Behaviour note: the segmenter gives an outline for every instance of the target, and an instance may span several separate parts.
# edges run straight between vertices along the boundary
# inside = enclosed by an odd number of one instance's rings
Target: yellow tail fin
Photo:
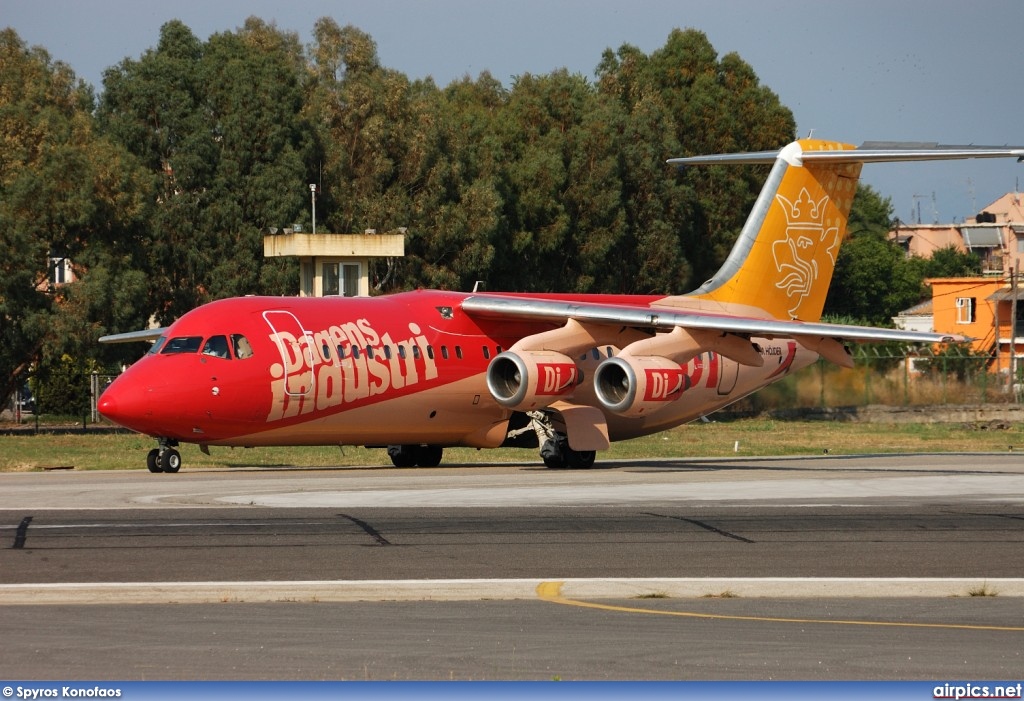
[[[807,139],[791,143],[780,151],[713,155],[672,159],[668,162],[676,165],[774,163],[770,174],[727,260],[715,275],[695,291],[678,299],[697,300],[759,309],[777,319],[820,320],[840,245],[846,234],[846,226],[862,164],[867,163],[1013,157],[1024,162],[1024,147],[992,146],[947,146],[934,143],[870,142],[856,148],[843,143]]]
[[[760,308],[775,318],[815,321],[820,318],[841,242],[846,234],[846,226],[862,164],[858,162],[814,162],[803,157],[809,152],[852,150],[852,145],[816,140],[801,140],[770,156],[774,157],[775,165],[728,259],[714,277],[688,296],[724,303],[731,303]],[[731,162],[764,162],[769,154],[746,154],[748,158],[734,157]]]

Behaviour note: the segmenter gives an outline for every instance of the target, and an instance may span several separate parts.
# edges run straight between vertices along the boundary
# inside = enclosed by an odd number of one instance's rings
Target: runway
[[[879,678],[995,677],[1019,675],[1024,626],[1021,548],[1024,543],[1024,461],[1014,454],[840,457],[629,462],[588,471],[551,471],[533,466],[471,465],[422,470],[375,469],[186,471],[173,475],[138,472],[1,474],[0,490],[0,614],[5,632],[0,655],[15,676],[30,678],[308,678],[317,670],[324,678],[600,679]],[[257,640],[281,658],[304,662],[284,667],[249,648]],[[66,623],[70,619],[94,633],[88,647]],[[860,650],[873,664],[859,662],[842,650]],[[214,631],[234,648],[213,644]]]

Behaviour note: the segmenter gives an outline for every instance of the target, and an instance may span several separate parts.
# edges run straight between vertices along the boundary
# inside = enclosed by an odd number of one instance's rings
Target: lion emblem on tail
[[[775,242],[772,246],[773,255],[780,277],[776,285],[789,297],[791,305],[788,311],[792,318],[799,318],[798,310],[811,292],[823,269],[831,271],[835,264],[840,243],[838,226],[826,228],[824,218],[829,197],[825,195],[815,202],[807,189],[803,188],[796,200],[792,201],[780,194],[776,194],[776,199],[785,213],[787,221],[786,237]]]

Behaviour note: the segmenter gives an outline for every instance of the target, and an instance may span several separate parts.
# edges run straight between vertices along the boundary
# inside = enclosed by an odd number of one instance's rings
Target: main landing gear
[[[546,467],[553,469],[587,469],[594,465],[596,457],[596,451],[578,451],[571,448],[568,443],[568,437],[566,433],[556,430],[551,414],[541,411],[525,412],[530,421],[523,427],[509,432],[508,438],[513,439],[524,433],[531,431],[535,433],[537,440],[536,445],[540,445],[540,455]]]
[[[568,437],[563,433],[554,433],[552,437],[545,440],[540,451],[540,455],[546,467],[553,469],[587,469],[594,465],[596,458],[596,451],[576,451],[568,446]]]
[[[177,473],[181,466],[181,458],[180,453],[172,446],[177,446],[178,442],[174,440],[158,438],[159,446],[150,451],[147,456],[147,466],[149,471],[153,473],[167,472],[168,473]]]
[[[395,467],[435,467],[439,465],[443,456],[443,447],[434,445],[388,445],[387,452]]]

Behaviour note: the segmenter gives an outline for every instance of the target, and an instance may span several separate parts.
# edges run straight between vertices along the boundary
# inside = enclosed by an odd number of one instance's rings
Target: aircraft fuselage
[[[513,412],[493,401],[484,377],[491,359],[523,338],[560,326],[556,323],[477,319],[460,312],[465,293],[417,291],[376,298],[302,298],[246,297],[213,302],[188,313],[168,328],[161,340],[107,389],[99,403],[104,416],[141,433],[177,441],[223,446],[428,444],[443,446],[498,447],[505,439],[505,428]],[[605,412],[611,441],[632,438],[684,423],[717,409],[816,359],[816,355],[789,341],[754,340],[766,360],[762,367],[742,366],[716,353],[703,353],[685,364],[685,389],[656,412],[642,417],[625,417]],[[599,362],[619,352],[616,345],[590,348],[576,359],[583,379],[567,401],[596,406],[589,379]],[[597,295],[571,298],[645,308],[660,297]],[[559,295],[532,295],[559,300]]]

